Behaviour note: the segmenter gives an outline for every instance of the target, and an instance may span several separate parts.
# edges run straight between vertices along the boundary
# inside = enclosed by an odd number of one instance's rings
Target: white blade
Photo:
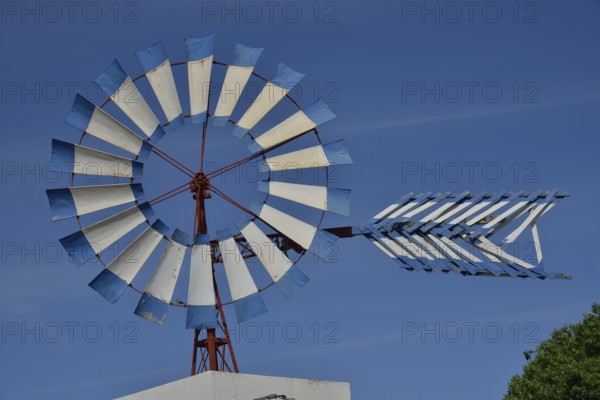
[[[389,218],[391,220],[396,220],[398,219],[403,220],[407,219],[428,209],[434,206],[438,203],[436,196],[430,197],[428,194],[406,204],[390,215]]]
[[[147,158],[152,149],[152,146],[108,114],[78,94],[77,95],[72,108],[66,120],[66,123],[106,142],[116,146],[142,158]]]
[[[275,75],[272,78],[265,86],[249,108],[241,118],[234,129],[233,134],[238,137],[242,137],[249,131],[280,101],[303,79],[305,75],[297,72],[280,63],[277,68]]]
[[[52,144],[52,155],[50,168],[54,171],[65,173],[70,173],[90,175],[141,179],[143,170],[143,164],[136,161],[108,153],[95,150],[90,148],[53,139]]]
[[[265,313],[267,310],[265,305],[252,278],[238,247],[229,230],[223,230],[216,232],[229,286],[237,317],[239,322],[243,322]]]
[[[447,220],[456,214],[457,214],[462,211],[467,207],[471,207],[474,203],[470,201],[467,201],[459,205],[447,213],[444,214],[440,216],[433,221],[436,223],[441,223]]]
[[[509,254],[484,237],[478,237],[479,244],[474,245],[483,253],[487,254],[491,254],[496,257],[518,265],[525,268],[530,269],[536,268],[535,266],[520,259],[514,255]]]
[[[322,100],[319,99],[314,103],[304,109],[299,111],[273,128],[259,136],[248,147],[251,152],[255,153],[266,149],[296,137],[315,128],[316,127],[329,121],[336,117]]]
[[[74,262],[80,263],[92,258],[104,250],[139,225],[153,216],[154,212],[147,202],[123,211],[115,215],[98,222],[59,240]]]
[[[113,303],[118,300],[135,277],[161,241],[168,233],[169,228],[161,221],[157,220],[140,235],[115,258],[89,285],[93,289],[107,300]]]
[[[235,107],[246,85],[263,50],[262,48],[252,48],[244,46],[240,44],[236,44],[234,48],[232,61],[227,70],[220,95],[213,118],[213,124],[217,126],[224,126],[227,122]]]
[[[294,263],[265,235],[255,223],[246,219],[237,224],[242,234],[250,246],[265,268],[272,280],[276,283],[283,295],[287,298],[291,298],[298,289],[306,285],[309,280],[304,274],[294,267]]]
[[[190,97],[191,117],[192,123],[196,124],[205,122],[208,107],[210,88],[210,83],[213,59],[214,45],[214,34],[205,38],[193,39],[186,39],[185,42],[187,48],[188,60],[187,66],[188,68],[188,76]]]
[[[515,241],[528,226],[533,227],[538,218],[554,207],[557,203],[545,203],[538,205],[533,209],[525,220],[510,234],[504,239],[503,243],[511,243]]]
[[[304,249],[309,251],[326,261],[335,251],[336,237],[309,224],[276,209],[266,204],[254,203],[251,207],[252,212],[262,220],[275,229],[299,245]]]
[[[136,124],[147,137],[151,138],[153,142],[157,142],[164,136],[165,132],[161,124],[148,105],[131,78],[125,72],[117,60],[115,59],[102,74],[97,77],[95,81],[117,106]]]
[[[534,247],[536,252],[536,258],[538,263],[538,267],[543,269],[544,267],[543,260],[543,256],[539,234],[537,226],[535,222],[534,221],[531,225],[532,235],[534,243]]]
[[[49,199],[53,221],[83,215],[119,205],[137,201],[144,198],[144,194],[141,184],[117,184],[113,185],[107,185],[76,187],[57,189],[51,189],[46,191]]]
[[[168,121],[171,128],[177,129],[185,124],[180,103],[170,63],[167,55],[164,41],[160,40],[144,50],[142,50],[135,53],[157,98]]]
[[[473,217],[467,221],[466,220],[466,225],[472,226],[473,225],[477,223],[487,216],[509,204],[510,204],[510,201],[501,201],[486,209],[482,212]]]
[[[518,211],[524,207],[529,203],[525,201],[523,202],[519,202],[514,205],[510,208],[501,214],[497,216],[496,216],[489,222],[484,225],[483,224],[483,229],[488,229],[494,226],[499,223],[512,214]]]
[[[351,164],[352,162],[345,144],[343,140],[339,140],[322,146],[316,146],[305,149],[292,152],[277,156],[265,158],[264,162],[258,165],[259,168],[262,172],[325,167],[335,165]]]
[[[347,216],[349,215],[350,197],[350,190],[346,189],[338,189],[321,186],[306,185],[271,181],[260,181],[258,189],[259,191],[318,209],[327,211]]]
[[[197,235],[192,250],[191,259],[187,314],[186,328],[191,329],[208,329],[217,327],[215,300],[215,295],[213,279],[212,254],[210,244],[210,237],[207,235]]]
[[[164,323],[169,304],[171,300],[185,255],[189,241],[188,235],[176,228],[173,234],[142,296],[135,311],[136,315],[161,325]]]
[[[452,220],[446,222],[451,225],[460,223],[461,221],[465,221],[469,217],[485,208],[502,200],[502,199],[506,192],[501,192],[489,198],[483,199],[479,195],[475,201],[470,203],[472,206],[468,208],[465,212],[461,214]],[[488,211],[486,210],[477,217],[473,219],[477,222],[482,218],[486,216]]]

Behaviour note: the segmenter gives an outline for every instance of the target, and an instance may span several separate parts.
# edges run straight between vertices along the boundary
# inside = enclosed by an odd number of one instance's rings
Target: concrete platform
[[[350,383],[315,380],[309,380],[218,372],[207,372],[120,398],[124,400],[165,400],[169,399],[186,400],[252,400],[266,398],[270,395],[285,395],[288,399],[303,400],[350,400]]]

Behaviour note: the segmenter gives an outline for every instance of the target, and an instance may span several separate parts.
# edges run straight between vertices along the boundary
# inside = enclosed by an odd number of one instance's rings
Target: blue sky
[[[192,333],[184,329],[185,312],[172,309],[164,327],[158,327],[132,314],[139,296],[130,290],[116,305],[110,305],[86,286],[101,268],[97,262],[76,269],[60,251],[56,240],[78,229],[74,220],[52,224],[44,189],[68,186],[68,180],[47,171],[51,138],[76,142],[79,133],[63,123],[75,92],[81,90],[97,104],[105,99],[89,84],[116,56],[132,76],[142,72],[133,54],[163,37],[172,62],[185,60],[184,38],[216,35],[216,59],[228,61],[235,42],[265,49],[256,70],[268,77],[280,61],[307,75],[296,98],[303,106],[322,96],[339,118],[319,129],[325,142],[345,138],[355,163],[336,172],[337,186],[353,189],[351,218],[326,216],[323,226],[359,225],[405,193],[426,191],[441,192],[560,189],[572,194],[540,222],[546,269],[573,275],[573,281],[540,282],[406,273],[363,238],[341,241],[336,263],[324,264],[306,256],[298,265],[313,281],[289,303],[271,289],[264,294],[271,312],[247,325],[236,326],[232,309],[227,309],[242,373],[350,381],[354,399],[393,398],[501,398],[512,375],[521,372],[524,350],[532,349],[554,329],[578,320],[598,298],[597,237],[598,166],[597,161],[600,91],[597,50],[599,1],[547,1],[541,2],[481,2],[473,8],[448,2],[359,1],[254,3],[177,1],[171,2],[81,2],[70,12],[65,3],[3,2],[0,18],[2,147],[2,216],[0,284],[0,399],[108,398],[127,394],[188,376]],[[189,125],[165,137],[160,147],[192,165],[197,161],[198,132]],[[215,129],[209,139],[209,162],[223,163],[245,154],[245,146],[223,129]],[[146,166],[144,186],[152,195],[177,184],[182,177],[152,156]],[[171,226],[191,231],[189,195],[156,207],[161,218]],[[245,203],[259,198],[254,182],[241,172],[227,177],[224,188]],[[239,213],[220,201],[210,200],[210,232],[233,224]],[[175,295],[185,296],[185,282],[180,282]],[[449,174],[458,164],[460,177]]]

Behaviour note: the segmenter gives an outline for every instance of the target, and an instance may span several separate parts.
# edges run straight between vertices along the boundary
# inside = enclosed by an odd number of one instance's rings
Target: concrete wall
[[[120,398],[124,400],[163,400],[167,399],[188,400],[251,400],[272,394],[284,395],[295,400],[350,400],[350,387],[349,383],[314,380],[309,380],[216,372],[207,372],[202,374],[177,381]]]

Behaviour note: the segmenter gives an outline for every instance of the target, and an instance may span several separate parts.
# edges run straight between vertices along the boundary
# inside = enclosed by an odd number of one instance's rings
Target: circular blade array
[[[129,158],[58,140],[52,141],[52,166],[55,171],[75,175],[107,176],[128,179],[130,183],[90,186],[74,186],[47,190],[53,221],[86,215],[117,206],[131,204],[130,208],[87,226],[60,240],[74,262],[81,264],[95,257],[143,224],[148,226],[88,285],[110,302],[117,302],[164,238],[168,242],[135,310],[136,315],[160,324],[164,322],[188,248],[191,256],[186,328],[207,329],[217,327],[214,262],[223,262],[233,304],[239,321],[246,321],[268,311],[241,251],[249,251],[258,258],[273,283],[287,300],[309,281],[274,241],[273,236],[283,237],[302,253],[309,251],[326,260],[336,240],[335,236],[263,202],[242,208],[247,214],[237,223],[240,233],[235,235],[227,229],[219,230],[215,239],[201,232],[192,236],[176,228],[170,235],[170,228],[155,216],[150,202],[146,202],[141,184],[143,165],[140,159],[145,159],[152,153],[167,157],[156,145],[166,134],[165,126],[175,130],[183,126],[187,118],[192,124],[204,124],[205,131],[210,117],[214,126],[222,126],[229,122],[234,124],[232,134],[240,139],[250,137],[250,160],[262,157],[259,170],[269,174],[269,179],[259,182],[258,191],[324,212],[348,216],[350,190],[272,180],[272,172],[293,169],[323,168],[352,162],[343,140],[318,145],[274,156],[266,156],[270,152],[312,131],[336,117],[321,99],[295,113],[261,134],[249,134],[257,125],[305,76],[280,63],[270,80],[264,79],[264,86],[237,123],[230,119],[251,76],[263,50],[237,44],[229,64],[214,62],[214,36],[185,40],[188,55],[187,68],[190,107],[189,114],[184,116],[166,47],[162,40],[135,54],[166,118],[162,125],[136,85],[116,59],[95,79],[109,99],[126,115],[145,137],[137,134],[99,107],[78,94],[66,120],[69,125],[131,154]],[[222,88],[214,110],[210,110],[210,88],[213,81],[212,67],[216,64],[227,66]],[[179,169],[193,179],[201,175],[179,164]],[[260,220],[276,234],[267,234],[256,223]],[[246,242],[245,249],[240,248],[240,238]],[[212,188],[220,196],[225,196],[218,189]]]

